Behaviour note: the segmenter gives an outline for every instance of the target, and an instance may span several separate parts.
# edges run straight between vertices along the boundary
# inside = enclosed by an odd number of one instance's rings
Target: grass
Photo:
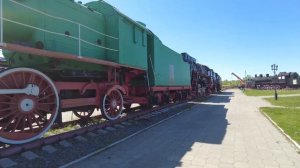
[[[278,106],[289,107],[289,108],[300,107],[300,96],[296,96],[294,97],[279,97],[277,101],[275,100],[273,99],[275,98],[266,98],[265,100],[269,101],[272,105]]]
[[[274,96],[274,90],[264,90],[250,89],[246,89],[244,93],[248,96]],[[300,89],[296,89],[290,90],[287,89],[277,90],[279,96],[282,95],[296,94],[300,94]]]
[[[263,107],[262,106],[261,111],[269,116],[273,121],[277,123],[277,125],[283,129],[286,134],[287,134],[294,140],[299,144],[300,144],[300,109],[292,108],[275,108],[267,107]]]
[[[55,135],[76,130],[82,127],[87,126],[100,124],[101,123],[106,121],[101,119],[95,118],[91,118],[87,121],[82,123],[85,125],[80,126],[80,124],[78,123],[76,124],[72,123],[74,124],[69,124],[63,127],[64,128],[59,128],[51,129],[44,134],[44,137],[52,136]]]
[[[44,137],[47,137],[63,133],[75,130],[81,127],[78,126],[76,125],[70,125],[66,126],[64,128],[52,129],[51,129],[44,134]]]
[[[295,96],[291,97],[280,97],[277,101],[272,98],[266,98],[266,100],[270,102],[272,105],[279,106],[283,106],[279,108],[277,107],[265,107],[261,108],[261,111],[268,115],[277,125],[283,129],[286,134],[287,134],[299,144],[300,144],[300,108],[296,108],[296,107],[300,107],[300,96]]]

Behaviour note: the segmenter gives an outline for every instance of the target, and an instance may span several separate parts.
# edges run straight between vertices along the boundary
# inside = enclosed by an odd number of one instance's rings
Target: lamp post
[[[274,73],[274,78],[276,78],[276,72],[278,69],[278,65],[274,64],[270,66],[272,67],[271,68]],[[278,96],[276,86],[274,85],[275,90],[275,96],[274,97],[276,101],[278,98]],[[274,83],[275,84],[275,80],[274,79]]]

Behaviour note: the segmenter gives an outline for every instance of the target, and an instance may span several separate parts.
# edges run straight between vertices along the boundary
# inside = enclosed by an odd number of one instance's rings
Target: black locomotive
[[[299,88],[300,86],[300,78],[298,73],[296,72],[280,72],[279,74],[274,76],[269,76],[271,75],[267,74],[264,76],[262,74],[258,75],[255,75],[255,77],[250,79],[246,81],[246,84],[248,88],[263,89],[271,89],[278,88],[276,89],[291,88]]]

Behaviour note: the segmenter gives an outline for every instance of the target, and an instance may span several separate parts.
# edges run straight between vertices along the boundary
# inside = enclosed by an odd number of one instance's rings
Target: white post
[[[3,43],[3,0],[0,0],[0,44],[2,47]]]
[[[79,54],[78,52],[78,58],[82,58],[81,55],[81,26],[82,25],[78,24],[78,31],[79,29],[78,36],[78,46],[79,52],[78,50]]]

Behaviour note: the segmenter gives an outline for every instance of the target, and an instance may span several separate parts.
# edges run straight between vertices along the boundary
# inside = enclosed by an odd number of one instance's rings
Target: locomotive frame
[[[53,81],[44,74],[36,70],[27,68],[26,69],[22,68],[9,69],[1,73],[0,79],[2,78],[1,82],[4,85],[3,77],[9,75],[13,78],[18,77],[20,79],[24,77],[18,76],[21,74],[13,74],[16,72],[21,72],[28,71],[32,75],[39,75],[49,82],[56,98],[55,111],[49,114],[53,115],[49,120],[43,130],[35,136],[28,138],[25,136],[18,136],[18,139],[12,140],[9,138],[5,139],[0,137],[0,141],[7,143],[18,144],[29,142],[42,136],[51,126],[54,122],[59,112],[59,109],[63,109],[74,110],[78,107],[89,106],[93,106],[98,109],[101,109],[103,116],[111,121],[117,119],[122,112],[123,106],[130,105],[133,103],[144,105],[150,105],[146,95],[145,97],[137,97],[128,95],[130,86],[129,85],[130,79],[133,77],[141,74],[145,74],[146,72],[142,70],[110,62],[88,58],[80,57],[73,55],[48,51],[12,44],[2,43],[1,48],[7,50],[37,55],[46,56],[51,58],[67,60],[77,60],[83,62],[91,63],[91,62],[110,67],[108,73],[108,81],[99,83],[93,81],[89,82],[59,82]],[[156,96],[158,104],[167,103],[167,101],[164,97],[169,94],[171,100],[178,100],[186,98],[189,94],[191,87],[182,86],[184,87],[149,87],[146,92],[150,91],[154,95]],[[96,97],[88,98],[70,99],[60,100],[58,95],[62,92],[68,90],[78,90],[83,95],[88,90],[96,90]],[[30,90],[42,90],[36,85],[29,88],[9,89],[0,89],[0,95],[14,94],[18,94],[22,93],[32,97],[40,94],[28,91],[20,92],[25,89]],[[130,69],[125,76],[125,85],[119,85],[119,82],[116,77],[118,71],[122,68]],[[17,83],[22,81],[14,81],[17,82],[10,86],[18,85]],[[7,83],[15,82],[8,79]],[[112,100],[108,100],[108,96],[112,98]],[[7,109],[1,109],[1,113]],[[34,81],[27,84],[32,85]],[[126,102],[123,100],[126,96]],[[24,110],[20,112],[26,113]]]

